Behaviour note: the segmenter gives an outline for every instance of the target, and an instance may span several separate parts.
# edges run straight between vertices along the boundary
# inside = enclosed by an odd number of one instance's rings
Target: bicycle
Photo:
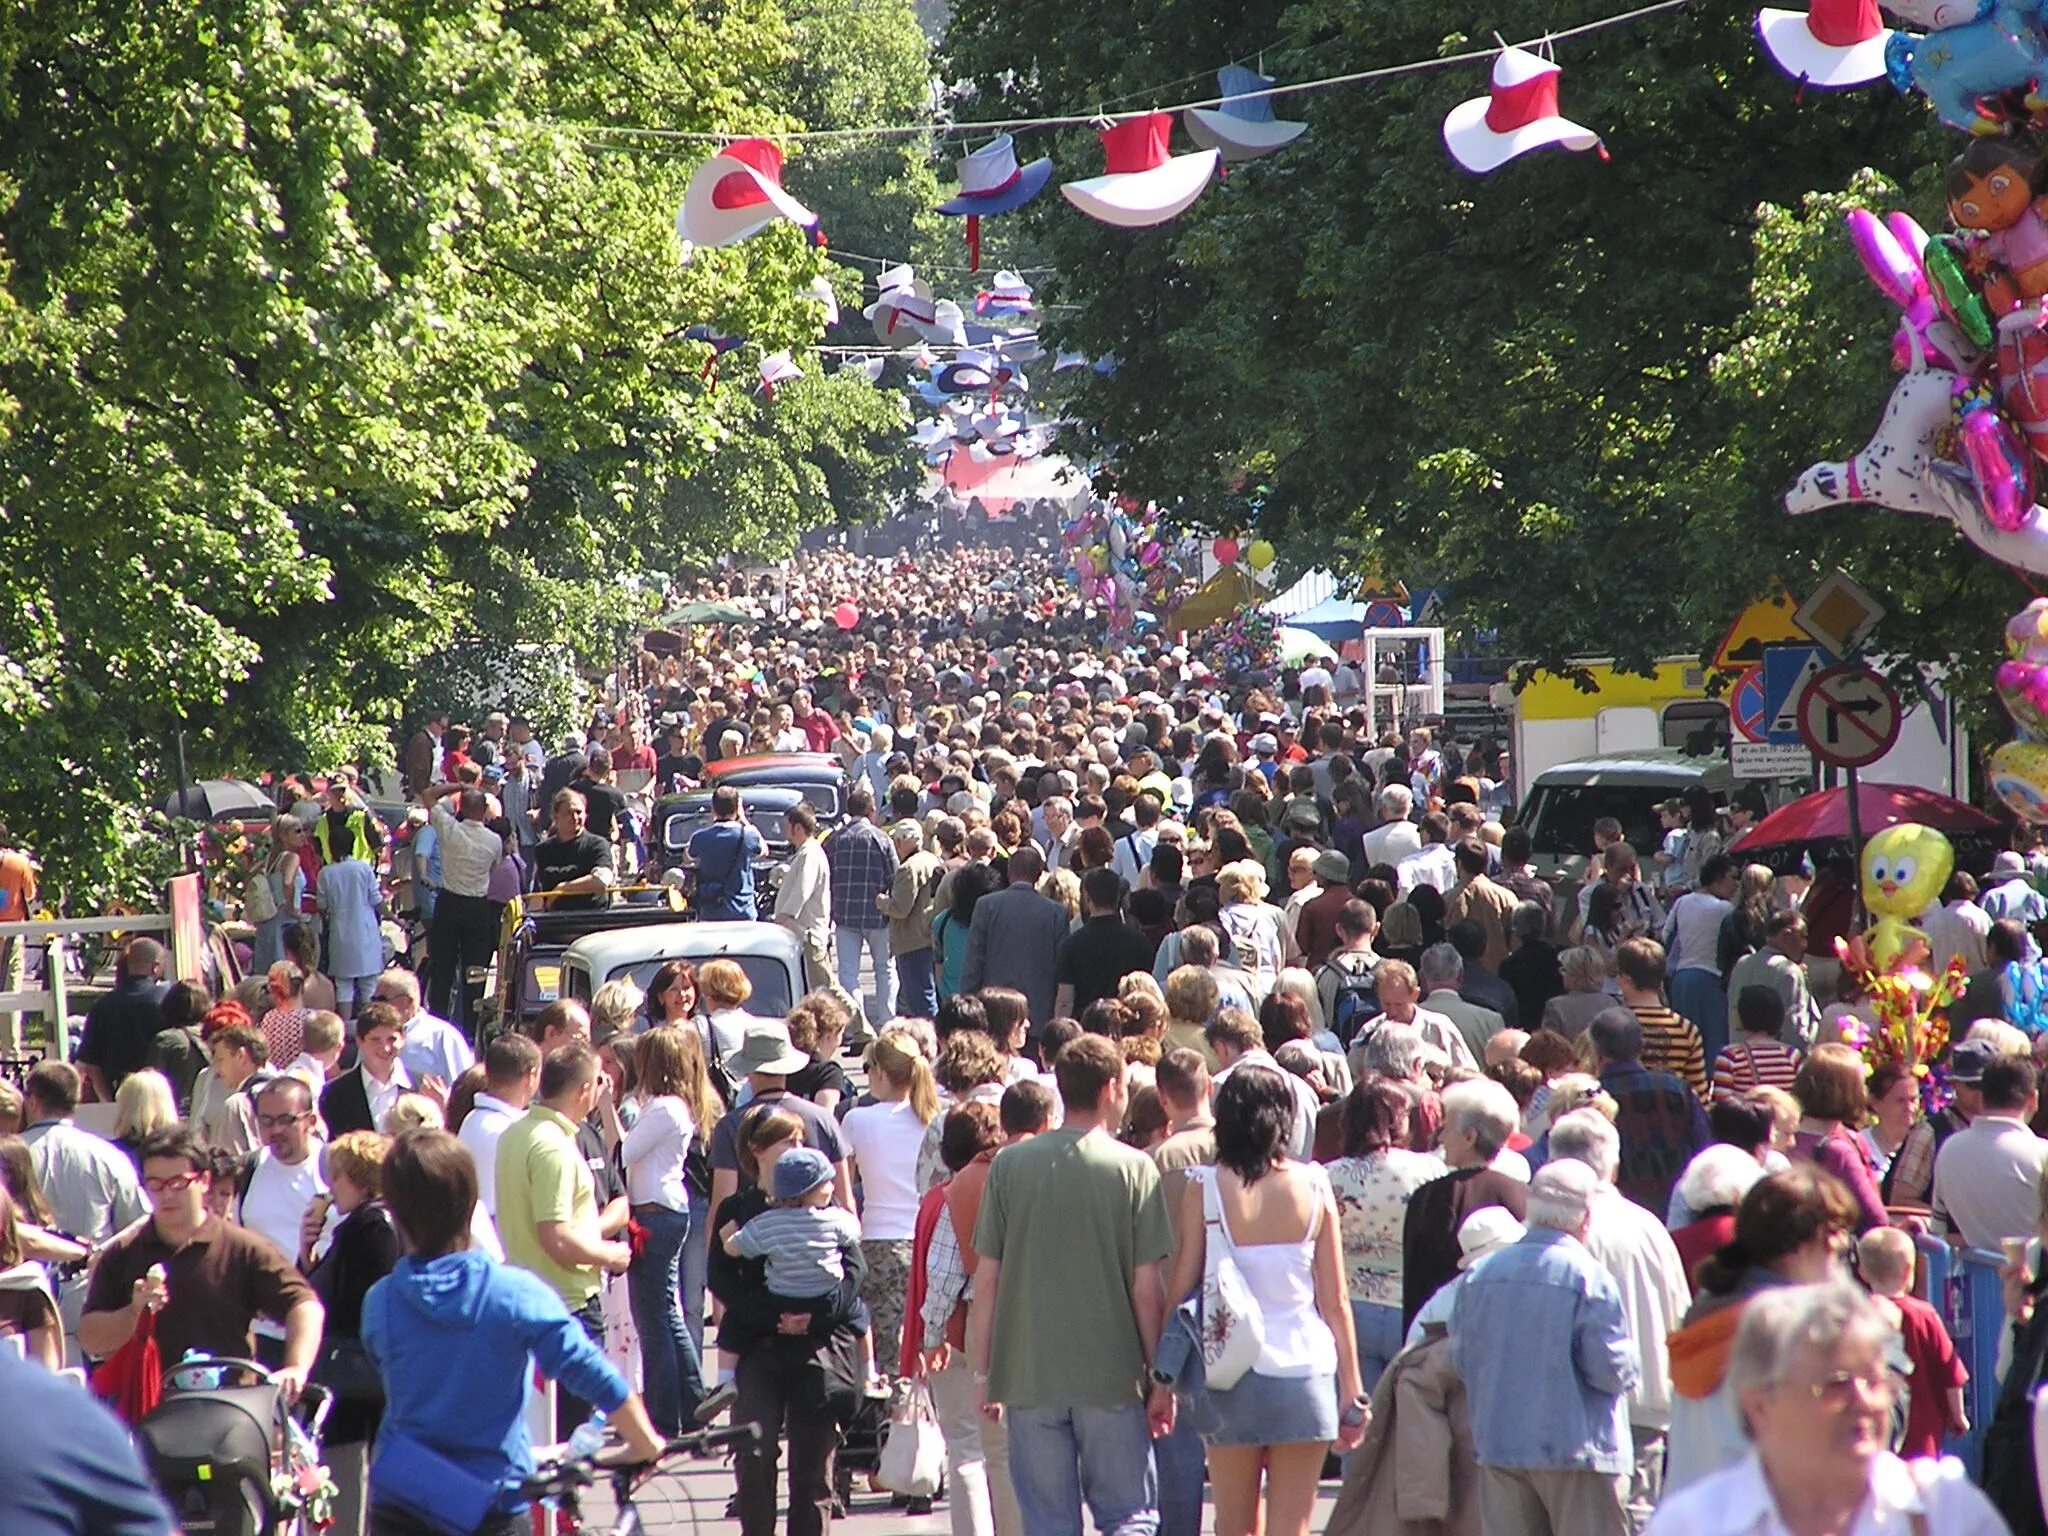
[[[643,1536],[647,1529],[633,1499],[638,1490],[665,1460],[680,1455],[707,1457],[724,1447],[738,1448],[755,1444],[760,1440],[760,1426],[751,1422],[687,1433],[667,1442],[654,1461],[629,1465],[600,1465],[594,1457],[564,1457],[541,1466],[520,1483],[520,1494],[535,1501],[548,1500],[570,1518],[574,1529],[582,1530],[581,1498],[603,1476],[611,1485],[615,1514],[610,1536]]]

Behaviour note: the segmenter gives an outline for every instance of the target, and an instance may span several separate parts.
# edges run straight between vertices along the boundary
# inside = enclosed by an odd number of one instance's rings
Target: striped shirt
[[[1646,1069],[1669,1073],[1683,1080],[1703,1104],[1708,1098],[1708,1082],[1702,1042],[1696,1028],[1687,1020],[1667,1007],[1659,1004],[1651,1006],[1630,1005],[1641,1027],[1643,1043],[1640,1061]]]
[[[1799,1051],[1768,1038],[1739,1042],[1726,1047],[1715,1059],[1712,1081],[1712,1101],[1717,1102],[1728,1100],[1759,1086],[1770,1086],[1790,1090],[1801,1060]]]
[[[776,1206],[750,1219],[737,1235],[734,1250],[737,1256],[765,1260],[767,1289],[775,1295],[796,1299],[810,1299],[833,1294],[845,1275],[842,1251],[860,1243],[859,1219],[841,1206]]]

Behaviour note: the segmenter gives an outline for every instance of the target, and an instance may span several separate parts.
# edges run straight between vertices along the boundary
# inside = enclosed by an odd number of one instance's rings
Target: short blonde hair
[[[735,961],[724,958],[709,960],[698,969],[698,992],[715,1007],[734,1008],[743,1005],[752,995],[752,985],[741,966]]]
[[[371,1131],[352,1131],[337,1137],[326,1150],[328,1177],[345,1176],[368,1197],[376,1198],[382,1193],[382,1168],[390,1143],[387,1137]]]
[[[1220,996],[1219,984],[1206,968],[1192,965],[1181,965],[1169,973],[1165,989],[1166,1004],[1171,1018],[1204,1025],[1215,1012]]]
[[[343,1043],[347,1025],[338,1014],[327,1010],[313,1010],[306,1015],[303,1030],[304,1048],[311,1055],[338,1048]]]
[[[1546,1102],[1547,1122],[1553,1124],[1578,1109],[1594,1109],[1612,1122],[1618,1115],[1618,1104],[1604,1089],[1597,1077],[1589,1073],[1566,1073],[1551,1080],[1551,1095]]]
[[[424,1094],[413,1092],[401,1093],[386,1114],[382,1129],[387,1136],[396,1136],[408,1131],[420,1129],[445,1129],[445,1117],[441,1108],[433,1099]]]
[[[1901,1229],[1887,1226],[1875,1228],[1859,1237],[1857,1244],[1857,1263],[1860,1274],[1872,1291],[1880,1295],[1895,1296],[1910,1288],[1915,1273],[1917,1253],[1912,1238]]]
[[[618,977],[601,985],[592,997],[589,1004],[593,1038],[605,1038],[612,1034],[630,1032],[645,1002],[645,995],[630,977]]]
[[[1218,873],[1217,882],[1219,901],[1224,905],[1262,901],[1269,888],[1265,872],[1255,860],[1245,859],[1226,864]]]
[[[130,1073],[122,1082],[115,1096],[117,1115],[113,1134],[137,1142],[157,1132],[176,1126],[179,1120],[171,1084],[161,1072],[146,1069]]]

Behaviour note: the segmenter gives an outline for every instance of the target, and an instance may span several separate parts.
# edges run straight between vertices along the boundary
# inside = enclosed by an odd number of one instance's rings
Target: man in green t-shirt
[[[542,1062],[538,1099],[499,1137],[495,1181],[497,1227],[508,1263],[531,1271],[555,1290],[595,1343],[604,1344],[601,1292],[604,1272],[625,1273],[632,1257],[628,1243],[603,1239],[592,1173],[577,1143],[577,1128],[595,1107],[600,1066],[595,1050],[579,1041],[555,1048]],[[558,1421],[572,1428],[584,1417],[564,1395]]]
[[[1000,1152],[992,1162],[972,1241],[978,1255],[967,1343],[988,1416],[1006,1424],[1012,1480],[1027,1530],[1079,1528],[1084,1499],[1099,1529],[1113,1534],[1156,1528],[1157,1486],[1144,1404],[1144,1385],[1167,1307],[1163,1263],[1173,1244],[1157,1171],[1148,1156],[1114,1140],[1128,1103],[1122,1055],[1112,1041],[1088,1034],[1064,1047],[1053,1066],[1066,1114],[1062,1127]]]

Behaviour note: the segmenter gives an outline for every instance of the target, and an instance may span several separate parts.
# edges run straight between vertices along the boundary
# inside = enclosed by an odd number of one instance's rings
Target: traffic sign
[[[1739,737],[1751,743],[1762,743],[1765,739],[1765,694],[1761,665],[1750,667],[1741,675],[1730,694],[1730,722]]]
[[[1827,667],[1831,658],[1816,644],[1772,645],[1763,650],[1763,741],[1777,745],[1799,745],[1802,739],[1799,727],[1799,701],[1808,684]]]
[[[1730,743],[1730,767],[1736,778],[1773,780],[1809,778],[1813,771],[1813,759],[1804,745],[1786,746],[1738,740]]]
[[[1854,663],[1827,668],[1806,684],[1797,704],[1800,734],[1817,758],[1845,770],[1866,767],[1883,757],[1897,741],[1903,719],[1899,697],[1869,667]]]
[[[1836,656],[1848,656],[1859,647],[1885,615],[1884,606],[1839,568],[1831,573],[1793,615],[1796,625]]]
[[[1773,644],[1801,642],[1807,638],[1792,618],[1797,604],[1781,590],[1752,604],[1737,616],[1717,648],[1712,663],[1716,670],[1731,671],[1759,663],[1765,647]]]

